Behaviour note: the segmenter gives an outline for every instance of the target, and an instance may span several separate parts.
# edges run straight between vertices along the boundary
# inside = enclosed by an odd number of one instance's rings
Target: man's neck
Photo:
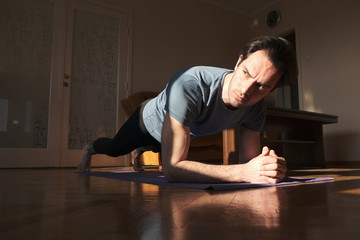
[[[228,95],[229,84],[231,80],[234,73],[233,72],[228,74],[227,74],[224,79],[222,87],[222,99],[225,105],[227,106],[229,101],[228,102],[228,98],[229,94]]]

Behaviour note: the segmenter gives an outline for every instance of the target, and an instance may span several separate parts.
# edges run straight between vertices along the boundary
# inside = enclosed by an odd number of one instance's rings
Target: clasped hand
[[[255,183],[269,183],[273,184],[281,181],[286,175],[287,168],[286,165],[286,161],[284,158],[277,156],[274,150],[270,150],[268,147],[264,147],[261,154],[249,161],[246,165],[247,171],[246,175],[247,175],[248,182]]]

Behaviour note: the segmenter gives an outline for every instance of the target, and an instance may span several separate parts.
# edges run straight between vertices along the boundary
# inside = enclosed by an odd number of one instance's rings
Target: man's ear
[[[243,55],[240,55],[236,64],[234,70],[236,70],[238,66],[239,66],[243,59]]]

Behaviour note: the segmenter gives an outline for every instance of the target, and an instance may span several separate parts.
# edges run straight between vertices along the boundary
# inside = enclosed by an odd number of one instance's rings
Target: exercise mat
[[[333,181],[334,179],[329,177],[319,178],[311,178],[289,177],[285,178],[282,182],[274,184],[254,184],[242,182],[238,183],[180,183],[168,182],[162,173],[155,171],[96,171],[94,172],[83,172],[79,173],[92,176],[103,177],[121,180],[128,181],[151,184],[162,186],[167,186],[189,188],[205,190],[233,190],[262,187],[279,186],[293,185],[309,183],[319,183]]]

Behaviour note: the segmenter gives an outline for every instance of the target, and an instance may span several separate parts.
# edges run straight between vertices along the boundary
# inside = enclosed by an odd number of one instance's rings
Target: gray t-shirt
[[[164,118],[167,112],[178,121],[184,125],[190,127],[191,138],[217,133],[225,129],[241,125],[253,131],[260,131],[263,126],[265,121],[266,109],[263,100],[249,107],[230,110],[226,107],[222,99],[222,87],[224,79],[227,74],[232,72],[232,70],[214,67],[198,66],[200,67],[185,68],[176,73],[163,91],[155,98],[148,102],[144,108],[143,113],[144,124],[149,132],[157,141],[161,142],[161,134]]]

